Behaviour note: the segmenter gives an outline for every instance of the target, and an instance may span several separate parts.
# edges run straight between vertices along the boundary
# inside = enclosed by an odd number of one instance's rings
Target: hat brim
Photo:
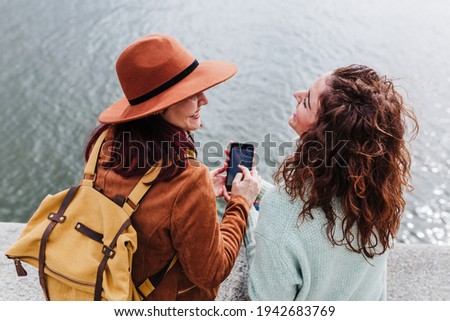
[[[142,103],[135,105],[130,105],[128,100],[124,97],[113,104],[103,111],[98,118],[99,122],[106,124],[122,123],[144,117],[162,110],[191,96],[208,89],[232,77],[237,72],[237,68],[234,64],[224,61],[202,61],[194,71],[181,81],[160,94]]]

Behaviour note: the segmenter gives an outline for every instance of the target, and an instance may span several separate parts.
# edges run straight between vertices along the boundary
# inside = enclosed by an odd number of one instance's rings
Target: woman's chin
[[[289,118],[288,122],[289,126],[295,130],[295,124],[296,126],[295,121],[292,116],[291,118]]]
[[[290,118],[289,122],[288,122],[290,127],[291,127],[300,137],[303,132],[296,123],[292,122]]]
[[[194,131],[200,129],[202,126],[202,122],[200,118],[196,119],[194,119],[189,122],[189,129],[190,131]]]

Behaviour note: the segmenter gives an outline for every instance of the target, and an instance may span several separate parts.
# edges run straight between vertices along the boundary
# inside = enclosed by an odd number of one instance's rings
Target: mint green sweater
[[[312,212],[314,219],[299,223],[297,219],[303,205],[301,199],[291,203],[290,198],[284,191],[277,188],[271,188],[264,196],[260,205],[260,214],[253,210],[250,216],[248,230],[245,240],[249,265],[249,282],[248,287],[250,298],[254,300],[275,300],[279,301],[296,300],[332,301],[347,300],[386,300],[386,271],[387,253],[367,260],[360,254],[350,251],[344,246],[333,246],[327,238],[324,226],[326,220],[322,210],[316,208]],[[333,203],[333,207],[338,216],[342,217],[342,208],[339,204]],[[340,239],[342,235],[340,228],[336,228],[335,239]],[[341,221],[336,221],[336,227],[340,227]],[[258,219],[256,231],[253,229]]]

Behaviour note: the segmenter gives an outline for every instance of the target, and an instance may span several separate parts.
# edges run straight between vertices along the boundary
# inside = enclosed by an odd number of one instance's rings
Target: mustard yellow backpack
[[[14,260],[18,276],[23,276],[27,274],[22,266],[21,260],[38,268],[39,281],[46,299],[53,300],[140,300],[148,296],[176,261],[176,255],[162,271],[136,287],[131,279],[132,257],[137,248],[137,234],[131,223],[130,217],[136,211],[140,202],[161,170],[159,163],[150,168],[123,202],[113,201],[94,188],[97,160],[107,131],[104,131],[95,144],[85,168],[83,178],[80,184],[53,195],[48,195],[26,225],[19,238],[6,252],[7,257]]]

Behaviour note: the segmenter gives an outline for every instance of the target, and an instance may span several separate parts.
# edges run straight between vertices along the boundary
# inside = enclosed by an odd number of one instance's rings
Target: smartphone
[[[226,181],[226,187],[227,191],[231,191],[232,183],[237,173],[242,172],[238,167],[238,165],[242,165],[246,167],[250,170],[252,169],[254,154],[254,145],[250,144],[236,143],[232,143],[230,146],[230,159],[228,165]]]

